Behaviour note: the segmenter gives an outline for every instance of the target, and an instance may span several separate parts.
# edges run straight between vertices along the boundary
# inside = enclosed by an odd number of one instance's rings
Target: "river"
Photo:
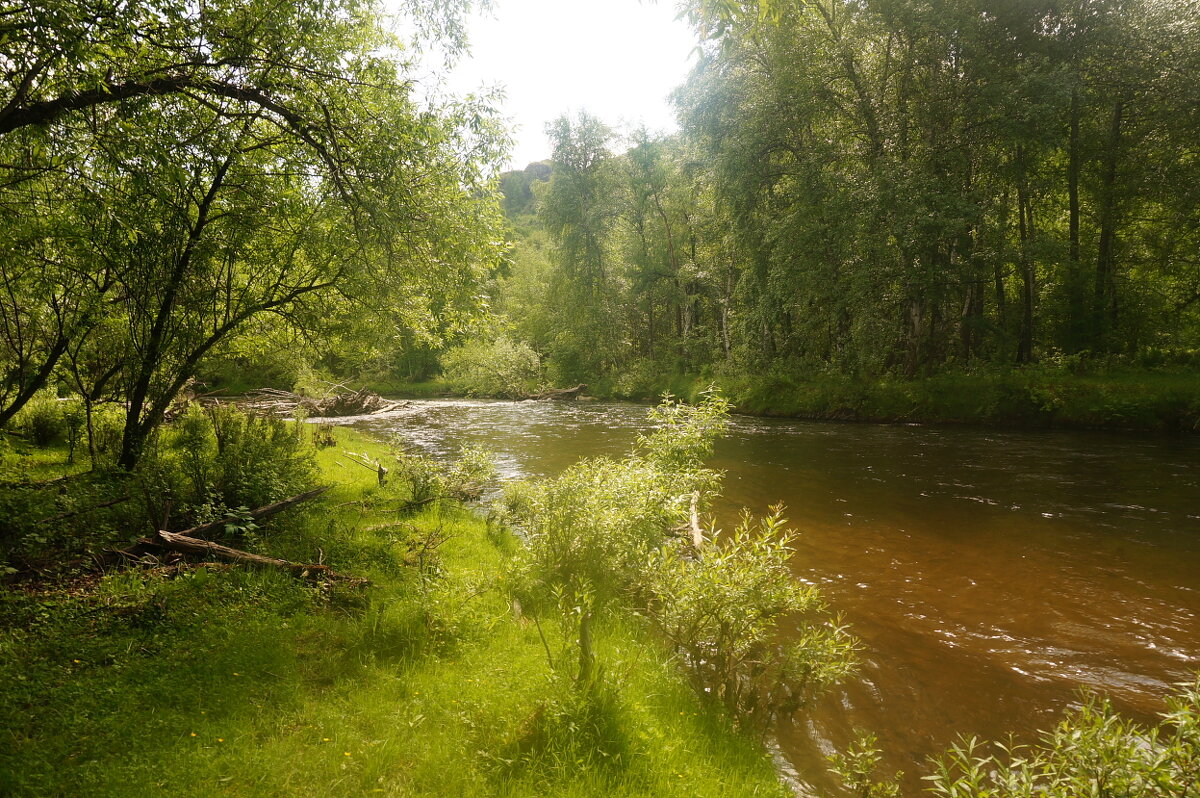
[[[717,521],[730,526],[744,506],[758,514],[780,501],[800,535],[793,567],[797,578],[820,585],[830,605],[843,615],[864,643],[859,678],[827,695],[778,735],[783,753],[798,771],[824,787],[824,754],[845,745],[857,728],[874,732],[885,752],[884,768],[905,771],[905,795],[918,793],[928,757],[945,749],[960,735],[999,738],[1010,732],[1029,742],[1078,699],[1081,687],[1104,691],[1124,713],[1152,721],[1173,686],[1200,668],[1200,440],[1137,437],[1111,433],[997,431],[893,425],[845,424],[735,417],[711,464],[726,473]],[[550,403],[451,400],[415,402],[400,412],[355,422],[380,433],[398,436],[409,448],[448,457],[465,443],[496,451],[504,477],[554,474],[581,457],[624,454],[647,423],[645,406],[584,402]]]

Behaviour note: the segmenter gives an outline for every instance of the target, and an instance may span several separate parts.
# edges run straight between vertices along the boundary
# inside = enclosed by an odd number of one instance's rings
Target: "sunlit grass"
[[[340,428],[336,445],[318,454],[323,476],[336,488],[290,521],[259,531],[260,550],[305,561],[322,560],[339,571],[371,579],[373,587],[322,590],[276,572],[227,567],[123,571],[87,583],[0,593],[0,795],[143,795],[167,793],[187,795],[712,796],[785,794],[757,741],[733,732],[724,715],[700,701],[635,617],[617,620],[600,630],[606,688],[584,697],[551,670],[536,626],[515,612],[503,587],[506,553],[515,544],[471,511],[436,501],[415,514],[397,514],[404,489],[378,486],[375,473],[346,461],[345,450],[386,458],[386,446]],[[396,529],[443,532],[438,577],[422,578]],[[542,622],[552,653],[561,648],[561,631]]]

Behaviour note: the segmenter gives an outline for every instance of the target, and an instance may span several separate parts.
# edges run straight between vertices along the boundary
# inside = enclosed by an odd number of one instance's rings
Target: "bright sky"
[[[518,168],[551,155],[544,126],[564,112],[588,111],[622,132],[643,124],[652,131],[674,131],[677,127],[667,95],[682,82],[694,61],[696,42],[687,22],[676,20],[675,0],[495,0],[491,14],[474,16],[470,23],[471,56],[458,64],[446,82],[456,95],[478,90],[482,86],[501,86],[506,92],[502,113],[512,120],[515,130],[510,168]]]

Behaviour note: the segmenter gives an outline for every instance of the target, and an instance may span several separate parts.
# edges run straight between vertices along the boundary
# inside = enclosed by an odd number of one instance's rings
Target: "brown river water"
[[[854,681],[826,695],[778,734],[783,757],[818,789],[826,788],[824,755],[844,746],[860,728],[877,735],[888,771],[904,770],[905,795],[919,794],[928,759],[963,736],[1032,741],[1089,687],[1110,696],[1119,709],[1142,721],[1154,720],[1172,686],[1200,671],[1200,438],[1136,437],[1113,433],[996,431],[916,426],[845,424],[735,417],[711,464],[726,473],[717,522],[730,526],[743,506],[757,513],[780,501],[800,535],[793,569],[799,579],[817,584],[863,642],[861,671]],[[377,432],[397,435],[411,448],[450,457],[465,443],[496,451],[504,477],[554,474],[583,456],[624,454],[646,422],[646,407],[631,404],[446,401],[415,402],[400,412],[357,422]]]

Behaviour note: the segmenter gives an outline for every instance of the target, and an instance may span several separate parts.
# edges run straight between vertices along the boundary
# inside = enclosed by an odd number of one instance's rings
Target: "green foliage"
[[[542,382],[542,369],[539,355],[526,343],[513,340],[503,334],[492,340],[470,340],[446,352],[441,359],[444,377],[453,389],[467,395],[506,398],[519,398],[537,392]]]
[[[77,425],[68,423],[68,408],[59,400],[55,391],[50,388],[37,393],[21,410],[9,424],[38,446],[43,447],[66,440],[73,425],[77,431]]]
[[[584,459],[557,476],[509,490],[509,502],[526,534],[527,545],[519,560],[518,573],[532,588],[558,589],[570,595],[587,592],[599,603],[646,594],[648,586],[645,565],[650,554],[670,538],[672,527],[685,520],[693,492],[712,489],[717,475],[703,466],[703,459],[724,427],[727,403],[713,394],[697,405],[685,405],[668,399],[650,415],[659,428],[639,438],[632,454],[621,460],[606,458]]]
[[[1181,685],[1179,693],[1170,698],[1163,725],[1149,729],[1117,715],[1110,702],[1092,695],[1034,746],[989,746],[972,739],[958,743],[937,763],[935,772],[927,778],[932,794],[949,798],[1004,798],[1037,795],[1062,796],[1133,796],[1162,797],[1195,795],[1200,781],[1200,680]]]
[[[262,506],[312,488],[316,477],[313,448],[303,439],[303,425],[278,419],[247,415],[230,406],[207,408],[193,406],[174,423],[165,427],[137,474],[152,525],[168,516],[186,526],[235,515],[241,510]]]
[[[404,452],[393,452],[390,459],[396,464],[391,477],[406,486],[411,505],[421,505],[440,498],[468,501],[479,499],[495,478],[497,473],[494,453],[478,447],[464,447],[453,462],[445,463],[430,457]]]
[[[881,756],[876,746],[876,739],[874,735],[861,733],[846,752],[830,756],[831,770],[855,798],[899,798],[900,794],[899,782],[903,774],[898,772],[889,780],[877,780],[876,773]]]
[[[651,433],[638,435],[636,447],[654,466],[663,471],[704,476],[700,464],[711,454],[715,441],[723,434],[728,422],[730,403],[713,388],[701,394],[700,401],[694,404],[685,404],[667,395],[648,415],[654,429]]]
[[[575,682],[594,687],[602,670],[594,649],[595,622],[613,605],[644,607],[679,654],[698,692],[719,697],[736,717],[765,726],[777,716],[793,715],[813,693],[843,678],[851,671],[855,641],[838,623],[827,618],[816,589],[798,584],[789,572],[790,541],[778,512],[756,526],[748,519],[732,537],[696,550],[681,548],[676,534],[717,485],[719,476],[702,465],[726,424],[729,403],[710,391],[694,406],[667,399],[649,414],[656,429],[638,437],[633,454],[622,460],[599,458],[580,461],[555,478],[521,486],[507,492],[508,511],[524,531],[525,547],[517,557],[514,589],[523,606],[535,613],[556,609],[578,655]],[[548,652],[553,666],[561,669],[574,659]],[[780,637],[790,631],[794,635],[789,643]]]
[[[692,556],[682,556],[678,549],[661,548],[652,558],[649,568],[655,596],[652,612],[660,628],[679,654],[697,689],[721,699],[735,717],[753,721],[765,728],[779,718],[791,717],[813,694],[853,673],[856,641],[837,620],[830,619],[816,587],[796,582],[789,567],[794,537],[787,532],[780,507],[758,522],[746,516],[732,536],[720,536]]]

